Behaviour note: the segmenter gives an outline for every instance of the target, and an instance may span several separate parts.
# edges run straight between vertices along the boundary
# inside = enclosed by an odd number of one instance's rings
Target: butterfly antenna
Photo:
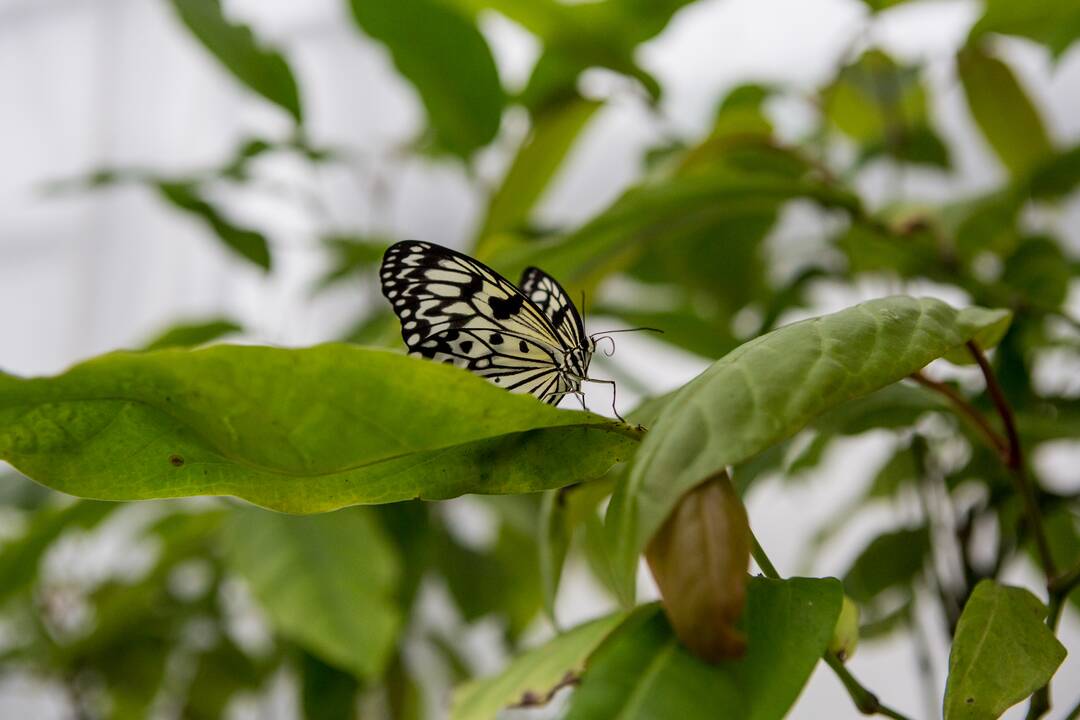
[[[665,332],[661,329],[649,327],[637,327],[633,328],[618,329],[607,331],[603,331],[593,334],[592,337],[609,335],[611,334],[628,332],[647,331],[662,334]]]

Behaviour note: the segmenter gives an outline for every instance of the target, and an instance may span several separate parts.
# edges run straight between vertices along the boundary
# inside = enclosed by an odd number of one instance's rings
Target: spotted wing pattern
[[[523,272],[519,286],[521,290],[545,315],[556,330],[561,342],[568,348],[586,347],[584,323],[581,317],[568,294],[554,278],[536,267],[529,267]]]
[[[466,368],[513,392],[533,394],[544,401],[555,405],[565,394],[579,390],[580,380],[566,375],[567,355],[572,349],[542,309],[525,294],[488,266],[453,250],[427,242],[405,241],[396,243],[386,251],[380,271],[382,290],[402,324],[402,335],[409,353]]]

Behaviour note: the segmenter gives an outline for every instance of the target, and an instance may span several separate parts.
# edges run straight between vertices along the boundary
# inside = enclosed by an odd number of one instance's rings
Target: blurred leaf
[[[613,472],[603,478],[545,493],[541,505],[538,548],[539,552],[539,571],[545,611],[554,624],[558,626],[554,609],[557,592],[565,558],[577,529],[592,519],[598,518],[598,506],[610,493],[614,483]]]
[[[278,52],[261,47],[247,26],[229,22],[223,15],[219,0],[170,0],[182,21],[201,43],[238,79],[252,90],[286,110],[298,124],[302,122],[301,104],[296,81],[286,61]]]
[[[380,263],[384,253],[390,243],[385,240],[343,235],[337,235],[324,238],[323,243],[333,257],[331,268],[316,282],[316,289],[321,290],[346,278],[355,277]]]
[[[61,508],[43,508],[35,513],[25,533],[20,537],[8,541],[0,545],[0,602],[30,586],[36,579],[41,558],[58,537],[71,530],[84,530],[94,527],[119,506],[115,503],[90,501],[77,501]]]
[[[880,616],[872,618],[861,624],[858,631],[860,641],[868,642],[887,638],[892,635],[895,631],[906,627],[912,622],[913,603],[909,600]]]
[[[391,502],[410,498],[442,499],[468,492],[507,493],[533,492],[597,477],[632,451],[639,433],[631,428],[595,415],[552,408],[529,396],[514,395],[464,370],[384,351],[333,344],[298,350],[220,345],[193,351],[169,350],[150,353],[113,353],[84,363],[55,378],[22,379],[0,373],[0,455],[44,485],[82,496],[127,500],[207,494],[234,494],[266,507],[293,512],[318,512],[354,504]]]
[[[777,720],[787,714],[826,648],[841,608],[843,590],[835,579],[794,578],[780,581],[756,577],[750,579],[746,616],[741,626],[749,637],[747,654],[740,660],[710,665],[694,658],[679,643],[658,606],[646,606],[628,618],[589,659],[580,685],[571,697],[567,720],[620,717],[625,720],[653,718],[715,718],[720,708],[725,716],[749,720]]]
[[[181,715],[186,720],[216,720],[227,716],[228,705],[234,696],[242,692],[251,693],[257,691],[273,668],[273,664],[256,662],[237,647],[226,633],[221,633],[213,647],[199,654],[194,672]]]
[[[318,657],[307,652],[301,652],[299,656],[301,688],[301,704],[303,711],[303,716],[309,720],[354,720],[357,716],[358,695],[359,685],[354,675],[343,672],[324,662]]]
[[[17,472],[0,466],[0,506],[11,507],[26,511],[36,511],[53,495],[50,490]]]
[[[183,348],[199,346],[211,342],[229,334],[242,332],[243,328],[238,324],[226,318],[219,318],[200,322],[178,323],[158,335],[145,344],[144,349],[150,351],[160,350],[170,348]]]
[[[484,37],[474,23],[450,4],[436,0],[396,0],[392,2],[372,2],[365,0],[351,0],[352,17],[364,32],[387,47],[397,68],[416,89],[426,109],[437,146],[463,158],[493,140],[499,128],[504,101],[504,96],[494,59]]]
[[[436,543],[436,561],[465,620],[471,622],[481,617],[494,614],[506,622],[508,636],[514,641],[542,608],[542,595],[536,527],[523,528],[504,516],[500,522],[497,536],[491,548],[481,550],[465,547],[447,534]]]
[[[884,592],[893,588],[909,586],[922,570],[930,553],[931,543],[929,529],[924,526],[884,533],[878,536],[863,549],[843,578],[845,590],[849,596],[861,605],[870,604]]]
[[[948,268],[943,262],[942,251],[931,232],[924,230],[901,235],[891,232],[887,228],[873,227],[861,223],[850,225],[834,242],[847,258],[849,273],[856,274],[875,272],[894,273],[902,278],[927,277],[944,279],[948,274]]]
[[[225,553],[230,566],[245,579],[276,630],[326,662],[363,678],[372,679],[380,675],[396,643],[402,616],[394,600],[400,573],[398,558],[371,514],[362,509],[351,509],[310,517],[296,517],[250,508],[236,508],[225,530]]]
[[[1043,199],[1059,199],[1068,196],[1080,185],[1080,144],[1068,149],[1057,153],[1036,169],[1032,177],[1030,190],[1033,196]]]
[[[536,265],[558,278],[571,293],[583,288],[589,290],[604,277],[631,264],[650,243],[663,244],[671,238],[714,227],[725,218],[775,210],[782,202],[798,197],[807,197],[827,207],[857,208],[859,200],[846,192],[814,182],[766,175],[752,175],[718,172],[676,178],[656,184],[640,186],[628,191],[606,210],[576,231],[553,242],[534,243],[502,253],[494,260],[495,269]]]
[[[1058,567],[1065,568],[1073,567],[1080,562],[1080,517],[1070,507],[1062,507],[1055,511],[1044,515],[1044,527],[1048,540],[1052,555]],[[1068,599],[1075,607],[1080,608],[1080,586],[1076,586],[1069,595]]]
[[[984,251],[989,251],[1003,257],[1011,253],[1019,242],[1017,219],[1024,201],[1022,194],[1008,190],[992,192],[967,202],[959,209],[961,216],[954,232],[956,249],[961,258],[970,261]]]
[[[957,626],[949,661],[949,670],[944,703],[944,720],[970,719],[975,720],[992,720],[1045,684],[1064,659],[1066,651],[1043,622],[1047,608],[1026,589],[1001,585],[991,580],[983,580],[975,588],[964,609]]]
[[[822,100],[825,116],[832,124],[862,146],[861,154],[863,160],[885,153],[901,161],[949,167],[948,150],[927,123],[925,91],[921,83],[919,67],[901,66],[881,50],[870,50],[842,69],[833,83],[822,91]]]
[[[400,323],[396,316],[388,310],[380,309],[362,317],[345,334],[342,338],[342,342],[379,347],[395,348],[404,346],[401,336]]]
[[[912,448],[908,447],[900,447],[896,451],[875,475],[867,494],[868,498],[885,498],[894,496],[903,486],[919,479],[920,475]]]
[[[1038,111],[1008,65],[987,53],[978,45],[968,45],[957,54],[957,68],[973,118],[987,141],[1013,176],[1017,178],[1024,178],[1052,155],[1053,149],[1045,127]]]
[[[1072,274],[1062,249],[1053,239],[1046,237],[1025,238],[1014,253],[1006,260],[1001,282],[1015,296],[1005,301],[1014,304],[1028,304],[1040,308],[1051,309],[1060,307],[1066,298]]]
[[[499,233],[518,230],[528,222],[530,213],[540,199],[584,128],[603,103],[573,97],[564,103],[552,106],[534,115],[531,132],[518,150],[499,188],[491,197],[486,217],[478,234],[475,248],[477,255],[482,257],[491,237]]]
[[[568,674],[580,671],[589,655],[622,621],[625,616],[619,612],[581,625],[516,658],[500,673],[471,681],[455,689],[450,715],[451,720],[490,720],[503,708],[518,702],[528,694],[541,698]]]
[[[973,308],[958,311],[937,300],[898,296],[870,301],[833,314],[789,325],[738,347],[685,386],[670,400],[641,444],[626,480],[617,486],[606,516],[620,583],[620,598],[632,599],[637,558],[683,493],[718,471],[744,461],[799,431],[821,413],[901,379],[937,358],[950,355],[971,338],[985,336],[984,347],[992,346],[1010,319],[1008,312]]]
[[[997,33],[1023,36],[1047,46],[1055,57],[1060,57],[1065,51],[1080,35],[1080,6],[1070,0],[1026,0],[1019,2],[1012,0],[986,0],[984,13],[972,29],[970,38],[975,39],[986,33]]]
[[[197,187],[191,183],[161,181],[156,184],[162,198],[177,208],[198,217],[208,224],[222,242],[232,250],[265,270],[271,270],[271,259],[267,240],[261,233],[235,225],[229,221],[215,208],[201,197]]]
[[[633,305],[625,307],[613,304],[598,306],[596,312],[601,315],[610,315],[618,318],[630,326],[663,328],[664,333],[661,339],[665,342],[679,347],[706,358],[719,358],[737,346],[738,342],[730,332],[730,317],[706,319],[689,307],[670,311],[664,310],[652,311]]]

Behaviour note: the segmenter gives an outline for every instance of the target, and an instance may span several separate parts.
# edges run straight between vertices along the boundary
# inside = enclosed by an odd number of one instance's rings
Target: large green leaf
[[[972,115],[981,132],[1003,163],[1015,177],[1024,178],[1035,168],[1051,156],[1053,149],[1043,121],[1032,101],[1008,66],[1001,60],[990,55],[977,45],[969,45],[958,53],[957,67]]]
[[[365,33],[386,45],[398,69],[415,87],[425,107],[439,147],[464,157],[493,139],[499,127],[504,101],[504,95],[494,60],[485,39],[471,19],[450,4],[437,0],[396,0],[392,2],[373,2],[369,0],[351,0],[352,16]]]
[[[996,343],[1008,323],[1008,312],[973,308],[958,311],[938,300],[898,296],[870,301],[836,313],[783,327],[736,348],[682,388],[664,408],[636,454],[630,473],[617,487],[607,515],[622,598],[632,598],[634,573],[638,556],[680,498],[688,490],[728,466],[737,465],[799,431],[820,414],[848,400],[868,394],[909,375],[935,359],[965,350],[964,342],[976,337],[984,347]]]
[[[244,577],[275,629],[324,661],[363,678],[378,678],[394,646],[402,618],[395,601],[400,571],[398,558],[373,515],[362,507],[311,517],[297,517],[251,508],[237,508],[225,529],[225,554],[233,570]]]
[[[553,640],[518,657],[503,671],[496,675],[471,681],[455,690],[450,720],[490,720],[503,708],[520,700],[527,692],[542,698],[569,673],[580,670],[588,656],[625,617],[621,614],[614,614],[578,626]]]
[[[975,38],[989,32],[1026,37],[1046,45],[1055,56],[1060,56],[1080,35],[1080,5],[1072,0],[1024,0],[1020,2],[1013,0],[986,0],[984,13],[972,29],[970,37]]]
[[[301,103],[295,79],[286,61],[278,52],[261,47],[247,26],[230,22],[224,17],[219,0],[170,0],[184,23],[207,49],[238,79],[254,91],[289,112],[298,124],[302,121]]]
[[[786,715],[819,660],[832,634],[842,603],[842,589],[835,579],[794,578],[787,580],[772,580],[758,577],[751,580],[748,590],[747,613],[740,624],[748,637],[748,651],[742,659],[711,665],[698,660],[679,644],[666,618],[656,605],[635,612],[590,658],[580,686],[571,698],[566,720],[680,718],[715,718],[722,708],[722,716],[747,720],[778,720]]]
[[[957,626],[949,661],[949,670],[944,703],[944,720],[991,720],[998,717],[1008,708],[1024,699],[1048,681],[1065,657],[1066,651],[1043,621],[1047,608],[1026,589],[1000,585],[991,580],[984,580],[977,585],[966,605]]]
[[[630,427],[589,414],[552,408],[529,396],[513,395],[464,370],[380,350],[333,344],[298,350],[228,346],[143,353],[114,353],[86,362],[54,378],[22,379],[0,373],[0,456],[40,483],[71,494],[100,499],[126,500],[197,495],[237,495],[260,505],[290,512],[318,512],[360,503],[383,503],[413,498],[442,499],[465,493],[521,493],[562,486],[602,475],[614,462],[628,457],[638,433]]]

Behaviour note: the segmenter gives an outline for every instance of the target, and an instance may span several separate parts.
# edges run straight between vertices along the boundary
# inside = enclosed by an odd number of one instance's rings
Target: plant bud
[[[745,605],[747,576],[750,553],[750,533],[745,508],[731,484],[726,472],[721,472],[685,494],[646,549],[646,557],[661,594],[667,615],[680,641],[696,655],[711,663],[741,656],[745,650],[745,637],[734,627]]]
[[[859,634],[859,609],[855,602],[845,594],[843,598],[843,604],[827,650],[843,662],[852,657],[858,644]]]

